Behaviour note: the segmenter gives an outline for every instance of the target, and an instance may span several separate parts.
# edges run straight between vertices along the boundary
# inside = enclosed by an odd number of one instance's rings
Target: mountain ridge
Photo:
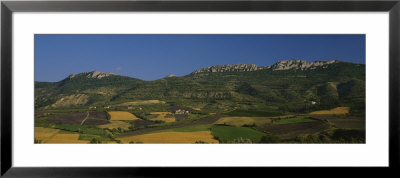
[[[292,70],[290,69],[300,70],[315,69],[318,67],[325,67],[330,64],[338,63],[344,61],[336,60],[319,60],[312,62],[305,60],[291,59],[293,60],[281,60],[271,65],[267,66],[258,66],[255,64],[237,64],[215,65],[206,67],[198,69],[192,72],[188,75],[211,72],[211,73],[218,72],[248,72],[268,69],[277,70]],[[63,80],[76,78],[78,76],[85,76],[86,78],[90,78],[101,79],[105,77],[114,76],[121,76],[114,73],[108,73],[95,70],[90,72],[83,72],[76,74],[71,74]],[[163,78],[179,77],[175,75],[171,74]],[[135,78],[131,77],[129,78]]]
[[[294,59],[292,60],[282,60],[277,62],[272,65],[268,66],[258,66],[254,64],[235,64],[219,65],[215,65],[195,70],[192,74],[196,74],[206,72],[224,72],[245,71],[254,71],[267,69],[278,70],[283,70],[298,69],[303,70],[310,69],[314,69],[317,67],[323,66],[339,62],[343,62],[342,61],[336,60],[318,60],[313,62],[309,62],[305,60],[300,60]]]
[[[324,109],[335,106],[351,105],[360,106],[360,111],[364,111],[365,101],[365,64],[357,64],[333,60],[322,62],[309,62],[302,60],[278,61],[271,67],[267,68],[249,64],[221,65],[225,67],[220,69],[225,72],[213,72],[207,69],[208,72],[193,73],[183,76],[175,77],[171,76],[151,81],[146,81],[130,77],[95,71],[71,75],[62,81],[56,82],[35,82],[35,108],[52,108],[52,106],[65,107],[79,107],[111,105],[138,100],[162,100],[174,105],[199,108],[213,112],[218,112],[245,107],[279,108],[283,110],[302,112],[318,109]],[[65,102],[75,98],[82,98],[81,103],[73,105]]]
[[[71,74],[66,78],[70,79],[75,78],[75,77],[84,75],[88,78],[94,78],[101,79],[101,78],[110,76],[117,75],[113,73],[107,73],[95,70],[94,71],[88,72],[84,72],[76,74]]]

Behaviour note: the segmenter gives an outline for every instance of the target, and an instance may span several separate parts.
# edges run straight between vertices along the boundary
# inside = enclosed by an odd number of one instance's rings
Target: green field
[[[254,125],[255,126],[259,126],[263,125],[268,124],[271,122],[271,118],[269,117],[224,117],[213,123],[216,124],[220,124],[233,126],[237,126],[237,127]]]
[[[252,141],[250,142],[257,142],[266,134],[259,131],[246,127],[237,127],[229,126],[215,125],[211,127],[212,134],[216,139],[220,141],[220,143],[234,143],[239,139],[248,139]]]
[[[198,125],[182,127],[170,129],[163,130],[152,132],[150,133],[165,132],[190,132],[205,131],[210,130],[213,125],[211,124],[205,124],[203,125]]]
[[[277,120],[272,122],[272,124],[277,125],[286,124],[301,123],[308,122],[312,122],[317,121],[308,117],[301,116],[297,116],[297,117],[290,118]]]

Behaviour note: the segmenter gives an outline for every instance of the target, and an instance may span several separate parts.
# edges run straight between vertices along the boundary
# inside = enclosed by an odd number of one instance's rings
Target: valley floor
[[[90,143],[213,143],[365,143],[365,117],[349,116],[349,107],[340,107],[329,110],[317,111],[306,114],[286,113],[279,115],[249,115],[242,111],[236,111],[228,113],[207,113],[198,108],[172,106],[166,109],[146,109],[147,105],[124,108],[119,107],[96,109],[77,109],[41,110],[35,111],[35,143],[53,144]]]

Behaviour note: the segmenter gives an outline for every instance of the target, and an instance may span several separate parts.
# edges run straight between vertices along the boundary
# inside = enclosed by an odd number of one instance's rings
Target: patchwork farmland
[[[149,120],[156,121],[163,121],[167,123],[170,122],[175,122],[176,120],[172,114],[173,113],[167,112],[151,112],[150,114],[155,118],[153,118]]]
[[[266,143],[366,143],[365,90],[365,65],[343,62],[336,60],[311,62],[299,60],[278,61],[270,66],[259,66],[248,64],[217,65],[198,69],[184,76],[170,76],[152,81],[148,81],[122,76],[94,71],[71,75],[59,82],[35,82],[35,112],[34,117],[35,129],[34,142],[38,144],[59,144],[82,143],[98,144],[177,143],[183,144],[218,143],[222,144],[241,143]]]
[[[88,141],[79,140],[79,134],[71,133],[65,133],[60,130],[56,129],[45,128],[39,127],[35,127],[35,142],[38,143],[42,143],[61,144],[82,143],[88,143]]]
[[[131,124],[123,121],[110,121],[110,123],[102,125],[100,125],[97,127],[104,129],[116,129],[121,128],[126,130],[129,129],[130,125],[131,127]]]
[[[44,110],[37,119],[47,124],[48,128],[44,127],[35,127],[35,143],[42,143],[60,144],[79,143],[123,143],[127,144],[138,143],[250,143],[280,143],[285,142],[289,143],[307,140],[306,135],[325,135],[331,142],[335,142],[334,135],[343,132],[342,129],[364,131],[365,127],[365,122],[361,117],[346,116],[347,108],[335,108],[331,110],[318,111],[303,115],[283,114],[279,116],[267,114],[268,116],[260,117],[260,113],[253,116],[242,116],[249,115],[241,110],[239,116],[232,116],[233,112],[227,113],[230,115],[199,113],[199,110],[190,110],[194,113],[186,112],[187,117],[180,120],[175,120],[175,115],[181,115],[181,113],[176,114],[172,111],[150,111],[145,117],[141,116],[139,110],[147,109],[145,105],[141,109],[126,109],[115,111],[99,111],[77,112],[69,113],[53,111],[48,116]],[[181,108],[177,107],[176,109],[182,112]],[[147,107],[153,104],[146,103]]]
[[[107,113],[105,112],[90,112],[88,118],[82,123],[85,125],[99,125],[108,124],[109,122],[107,118]]]

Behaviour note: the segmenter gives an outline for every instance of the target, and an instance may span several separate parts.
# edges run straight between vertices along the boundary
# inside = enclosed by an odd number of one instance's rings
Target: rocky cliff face
[[[258,66],[254,64],[243,64],[223,65],[219,65],[211,66],[199,69],[193,72],[193,74],[208,72],[232,72],[239,71],[237,72],[254,71],[267,69],[278,70],[284,70],[297,69],[301,70],[310,69],[314,69],[321,66],[326,67],[327,65],[339,62],[338,60],[332,60],[320,61],[310,62],[303,60],[282,60],[270,66]]]
[[[169,74],[171,75],[166,76],[166,78],[176,77],[177,76],[173,74]]]
[[[332,60],[320,61],[310,62],[303,60],[281,60],[270,67],[274,70],[284,70],[297,69],[301,70],[310,69],[315,69],[315,68],[320,66],[324,66],[338,62],[340,61],[336,60]]]
[[[270,67],[268,66],[258,66],[254,64],[234,64],[232,65],[217,65],[199,69],[192,73],[194,73],[194,74],[198,73],[207,72],[226,72],[243,71],[253,71],[262,70]]]
[[[69,79],[76,78],[74,77],[80,76],[84,76],[88,78],[92,78],[101,79],[101,78],[111,76],[116,74],[112,73],[106,73],[97,71],[93,71],[91,72],[85,72],[77,74],[72,74],[68,76]]]
[[[211,73],[218,72],[245,72],[263,70],[267,69],[278,70],[285,70],[296,69],[298,70],[315,69],[318,67],[322,67],[326,68],[330,64],[337,63],[341,61],[335,60],[330,60],[310,62],[303,60],[282,60],[270,66],[258,66],[254,64],[237,64],[219,65],[211,66],[199,69],[191,73],[193,74],[204,73],[213,72]],[[94,78],[99,79],[110,76],[115,75],[114,73],[107,73],[96,71],[90,72],[85,72],[77,74],[72,74],[66,79],[71,79],[79,76],[83,76],[87,78]],[[175,77],[175,75],[169,75],[166,77]]]

